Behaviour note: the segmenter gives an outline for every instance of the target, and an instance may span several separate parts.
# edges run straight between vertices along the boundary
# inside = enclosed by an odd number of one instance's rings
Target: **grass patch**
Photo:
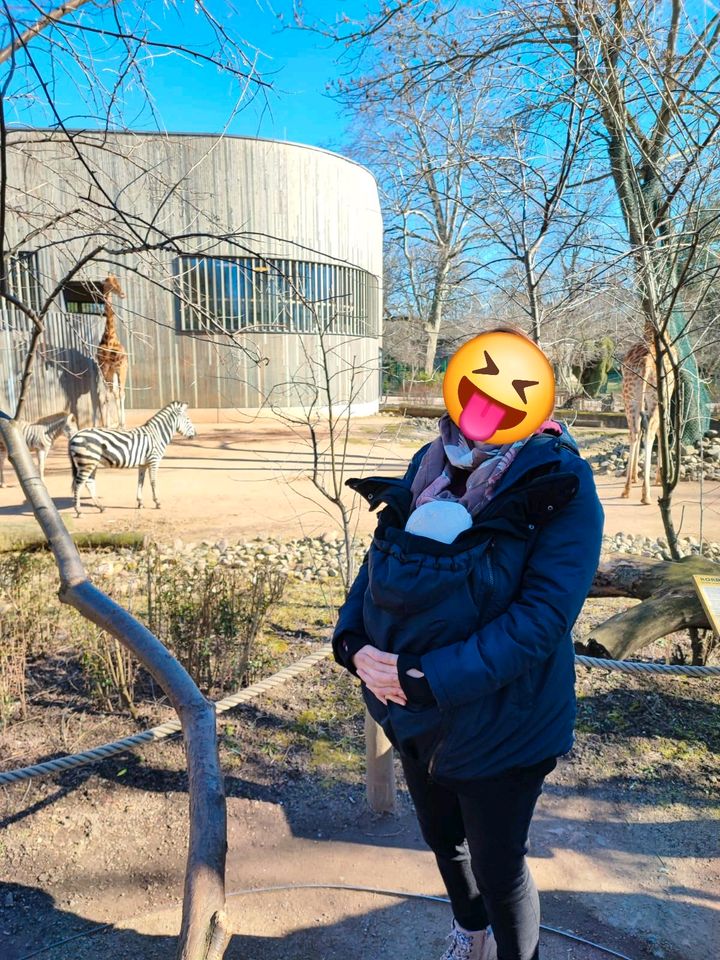
[[[720,802],[720,692],[715,684],[702,679],[634,676],[582,670],[578,675],[578,713],[573,764],[589,773],[593,780],[621,793],[633,791],[636,801],[661,805],[685,802],[705,805]]]

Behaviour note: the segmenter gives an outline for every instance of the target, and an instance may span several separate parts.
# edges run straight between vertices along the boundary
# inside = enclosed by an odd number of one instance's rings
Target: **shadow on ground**
[[[387,899],[368,894],[348,895],[347,891],[297,890],[281,894],[259,894],[228,898],[228,912],[235,931],[226,954],[226,960],[341,960],[348,958],[371,958],[380,960],[437,960],[443,950],[449,915],[447,905],[417,900],[397,900],[386,906]],[[95,960],[99,955],[119,960],[170,960],[174,955],[179,912],[176,908],[129,919],[126,924],[105,927],[56,907],[51,897],[39,890],[0,883],[0,904],[13,903],[0,909],[3,928],[0,932],[0,954],[4,960],[29,960],[38,956],[60,960]],[[611,931],[572,904],[573,928],[584,928],[587,919],[595,941],[633,960],[648,960],[661,955],[656,944]],[[599,960],[609,954],[544,929],[541,938],[543,960]],[[569,911],[552,902],[543,903],[545,924],[561,928]],[[696,960],[696,958],[662,950],[664,960]],[[646,896],[635,897],[638,912],[647,909]],[[710,922],[701,908],[697,908],[697,922]],[[615,896],[608,896],[608,911],[613,913]],[[554,900],[565,900],[567,893],[557,892]]]

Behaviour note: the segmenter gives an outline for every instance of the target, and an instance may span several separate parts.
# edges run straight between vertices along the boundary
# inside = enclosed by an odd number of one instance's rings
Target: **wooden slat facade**
[[[256,410],[263,405],[296,406],[309,400],[319,337],[283,328],[241,329],[230,337],[205,331],[181,331],[176,282],[181,257],[259,258],[258,263],[289,261],[331,264],[343,274],[343,287],[363,310],[363,317],[333,318],[335,332],[324,335],[331,357],[335,400],[347,403],[352,369],[362,385],[352,393],[357,410],[377,409],[380,392],[379,361],[382,267],[382,225],[375,181],[367,170],[335,154],[294,144],[246,138],[179,135],[79,134],[85,166],[66,140],[38,131],[12,133],[9,176],[13,209],[28,210],[28,216],[9,218],[9,245],[25,256],[32,254],[44,293],[48,292],[104,231],[110,251],[73,277],[83,284],[100,283],[108,272],[116,273],[127,297],[114,300],[119,335],[130,356],[126,408],[151,411],[178,397],[195,409]],[[84,424],[92,418],[96,389],[94,355],[104,324],[102,316],[66,312],[60,298],[50,315],[26,416],[34,418],[69,406]],[[15,310],[4,307],[0,313],[0,408],[12,412],[30,323]],[[142,235],[156,245],[162,237],[184,238],[167,251],[116,254],[122,239]],[[102,217],[97,204],[110,196],[128,212],[127,223]]]

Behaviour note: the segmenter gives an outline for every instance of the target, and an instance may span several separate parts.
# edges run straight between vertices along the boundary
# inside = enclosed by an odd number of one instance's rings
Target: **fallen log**
[[[696,592],[693,580],[693,575],[719,575],[720,566],[704,557],[694,556],[684,558],[679,561],[666,561],[617,553],[600,563],[588,597],[631,597],[643,601],[593,628],[583,642],[584,649],[593,656],[623,659],[658,639],[678,630],[694,627],[707,629],[711,626]]]

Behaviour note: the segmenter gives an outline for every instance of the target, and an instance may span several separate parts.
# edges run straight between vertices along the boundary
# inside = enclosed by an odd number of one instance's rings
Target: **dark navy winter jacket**
[[[367,708],[400,752],[427,764],[436,781],[456,784],[490,776],[516,766],[526,766],[567,752],[572,746],[575,714],[574,659],[571,630],[588,592],[599,558],[603,518],[590,467],[579,455],[571,437],[565,432],[560,436],[546,434],[530,437],[502,479],[493,498],[451,545],[404,532],[411,501],[410,486],[427,446],[417,452],[403,478],[371,477],[347,482],[367,499],[372,509],[384,504],[368,554],[339,614],[332,641],[337,661],[352,670],[351,655],[367,642],[386,652],[418,654],[434,698],[426,703],[383,704],[362,684]]]

